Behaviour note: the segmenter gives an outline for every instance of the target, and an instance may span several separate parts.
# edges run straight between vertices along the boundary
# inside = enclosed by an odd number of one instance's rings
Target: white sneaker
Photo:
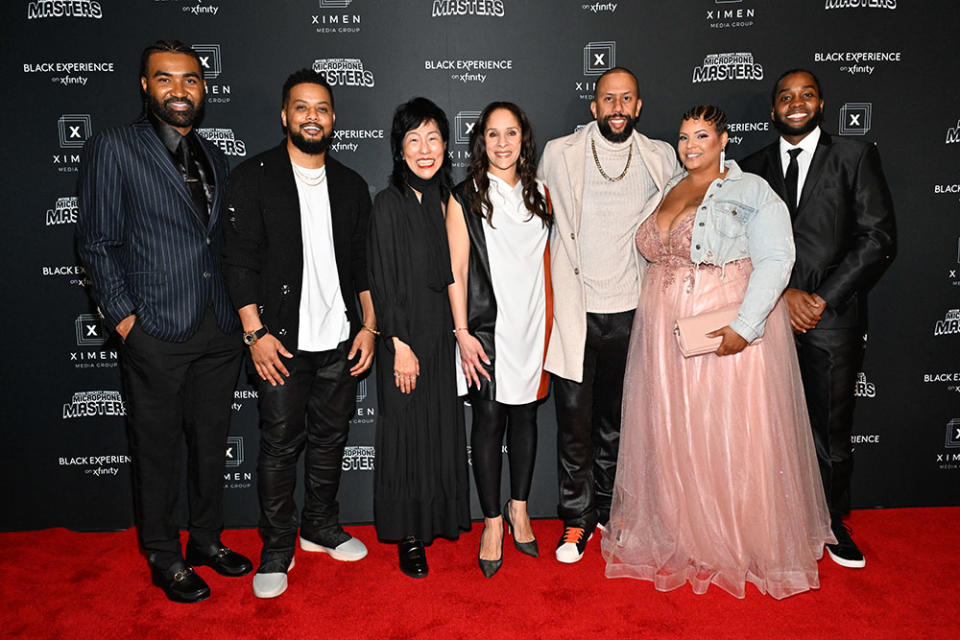
[[[593,536],[593,530],[586,536],[583,528],[571,527],[565,527],[563,535],[561,537],[555,552],[556,558],[559,562],[569,564],[578,562],[583,556],[586,544]]]
[[[253,577],[253,592],[256,597],[265,599],[277,597],[284,593],[288,585],[287,572],[258,573]],[[293,569],[295,562],[292,558],[287,570]]]
[[[361,541],[354,537],[350,537],[349,539],[333,548],[324,546],[308,540],[301,536],[299,539],[300,548],[309,552],[321,552],[329,554],[335,560],[348,562],[357,561],[363,558],[367,555],[368,551],[366,547]]]

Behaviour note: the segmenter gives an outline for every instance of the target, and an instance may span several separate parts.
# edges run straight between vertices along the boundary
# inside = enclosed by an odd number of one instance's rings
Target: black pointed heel
[[[503,555],[502,550],[503,544],[503,535],[501,536],[500,553],[500,558],[496,560],[485,560],[480,557],[480,553],[478,550],[478,564],[482,572],[486,578],[491,578],[502,566]],[[484,525],[484,530],[487,528]]]
[[[519,542],[514,535],[514,545],[516,549],[525,554],[534,557],[539,557],[538,546],[536,539],[528,542]],[[502,512],[504,521],[506,524],[508,532],[513,536],[513,526],[509,514],[509,507],[511,500],[508,500],[504,505]]]

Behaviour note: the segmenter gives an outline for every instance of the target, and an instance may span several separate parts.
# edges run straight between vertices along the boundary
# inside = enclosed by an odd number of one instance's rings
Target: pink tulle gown
[[[747,581],[777,599],[819,587],[817,561],[821,558],[825,542],[833,543],[786,306],[780,301],[768,317],[763,340],[730,357],[710,354],[684,359],[673,335],[675,319],[741,302],[753,267],[748,258],[726,265],[726,269],[708,265],[696,266],[689,260],[693,215],[682,221],[663,239],[653,214],[638,228],[637,246],[651,264],[644,281],[630,344],[624,386],[622,434],[611,516],[601,543],[608,577],[631,577],[652,581],[658,590],[669,591],[689,582],[696,593],[704,593],[712,583],[742,599]]]

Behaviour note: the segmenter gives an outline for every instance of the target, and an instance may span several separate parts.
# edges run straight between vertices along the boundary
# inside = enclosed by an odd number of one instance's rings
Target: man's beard
[[[788,121],[781,118],[780,113],[775,111],[774,124],[779,133],[786,136],[804,135],[812,131],[820,125],[823,119],[823,110],[818,106],[816,110],[805,124],[797,126],[792,124]]]
[[[162,121],[174,127],[191,127],[194,123],[202,118],[204,105],[202,101],[198,108],[189,97],[169,98],[161,102],[155,98],[152,94],[148,94],[148,103],[150,111]],[[171,102],[186,102],[190,107],[185,111],[179,111],[172,109],[167,105]]]
[[[320,140],[308,140],[298,131],[288,129],[289,138],[296,148],[309,155],[319,155],[323,154],[329,149],[330,143],[330,135],[324,135]]]
[[[599,130],[603,137],[609,141],[615,143],[622,143],[629,139],[634,129],[636,122],[635,118],[622,114],[612,114],[597,120]],[[627,122],[623,130],[618,133],[613,131],[609,124],[609,119],[613,117],[625,117]]]

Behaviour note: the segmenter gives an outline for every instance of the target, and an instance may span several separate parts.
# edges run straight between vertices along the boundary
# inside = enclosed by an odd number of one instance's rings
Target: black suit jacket
[[[881,166],[875,145],[842,137],[834,137],[822,131],[802,189],[800,200],[793,221],[796,250],[796,261],[787,287],[818,293],[828,304],[817,329],[865,327],[867,320],[867,292],[892,262],[896,252],[896,231],[892,199]],[[786,200],[786,188],[778,141],[751,155],[740,163],[743,169],[764,177],[775,191]]]
[[[293,353],[297,348],[303,269],[303,250],[299,198],[285,139],[279,146],[246,160],[231,173],[226,200],[226,218],[223,268],[231,298],[236,309],[254,303],[259,305],[262,323]],[[368,290],[365,247],[371,204],[368,186],[361,176],[328,155],[325,162],[327,183],[331,209],[334,248],[341,291],[353,335],[359,330],[361,321],[357,308],[357,293]]]
[[[139,328],[158,339],[171,342],[184,342],[195,333],[208,306],[212,304],[222,331],[238,330],[239,320],[233,311],[219,265],[222,248],[221,212],[229,168],[225,157],[214,145],[200,137],[199,141],[213,170],[215,187],[209,222],[203,222],[180,173],[174,165],[170,154],[147,120],[97,133],[85,145],[78,186],[79,212],[76,229],[78,251],[93,285],[93,295],[109,327],[113,328],[125,317],[134,312]]]

